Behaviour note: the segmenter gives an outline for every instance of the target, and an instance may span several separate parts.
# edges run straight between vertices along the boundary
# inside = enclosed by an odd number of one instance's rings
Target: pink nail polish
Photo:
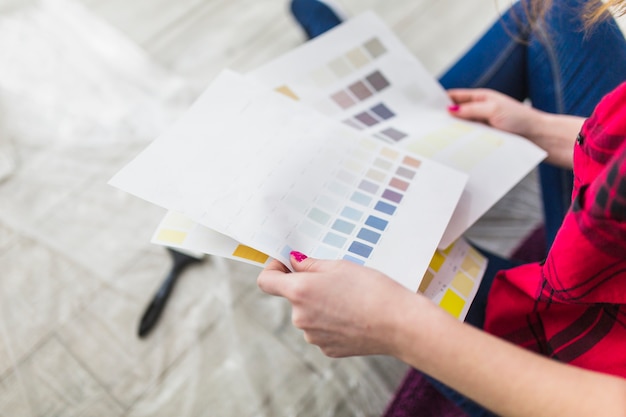
[[[300,252],[296,251],[291,251],[290,254],[298,263],[303,261],[303,260],[307,259],[307,256],[304,254]]]
[[[452,112],[456,112],[459,111],[460,107],[460,106],[455,104],[455,105],[448,106],[448,111]]]

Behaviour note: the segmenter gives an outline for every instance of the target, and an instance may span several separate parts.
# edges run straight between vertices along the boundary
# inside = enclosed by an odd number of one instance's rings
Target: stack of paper
[[[545,153],[524,139],[477,124],[456,120],[447,114],[448,99],[444,91],[377,17],[367,12],[244,77],[226,70],[213,82],[186,114],[111,180],[111,184],[170,210],[155,233],[154,242],[263,265],[274,257],[289,266],[289,251],[296,250],[321,259],[343,259],[378,269],[412,290],[420,290],[455,316],[463,319],[486,267],[486,260],[459,237],[483,214],[545,157]]]

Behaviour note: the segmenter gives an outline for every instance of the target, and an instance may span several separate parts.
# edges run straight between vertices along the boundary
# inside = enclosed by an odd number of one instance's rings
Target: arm
[[[424,317],[424,311],[432,308],[418,305],[426,303],[422,296],[422,301],[413,303],[403,320],[395,320],[391,326],[403,335],[398,348],[398,357],[408,363],[436,378],[501,416],[598,416],[626,416],[626,382],[619,378],[585,370],[551,360],[528,351],[443,315],[441,311],[429,312],[429,317]]]
[[[266,292],[287,298],[293,305],[292,319],[295,326],[304,330],[306,340],[321,347],[323,352],[332,357],[375,354],[392,355],[434,377],[502,416],[596,416],[600,410],[603,416],[626,416],[626,380],[584,370],[543,358],[455,320],[425,297],[411,292],[379,272],[344,261],[324,261],[304,258],[300,263],[292,257],[292,264],[297,272],[292,274],[276,260],[259,275],[258,284]]]
[[[459,118],[483,122],[495,128],[520,135],[529,139],[548,153],[547,162],[566,168],[572,168],[572,161],[573,149],[577,135],[581,128],[584,118],[574,116],[551,114],[533,108],[495,91],[483,89],[452,89],[447,92],[456,105],[449,108],[451,114]]]

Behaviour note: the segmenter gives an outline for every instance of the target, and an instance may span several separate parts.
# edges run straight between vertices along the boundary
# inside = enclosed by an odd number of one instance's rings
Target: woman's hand
[[[331,261],[306,258],[296,252],[291,258],[291,262],[296,272],[290,274],[287,268],[278,261],[272,261],[258,277],[258,285],[264,292],[287,298],[293,306],[292,315],[293,324],[304,331],[306,341],[319,346],[324,353],[331,357],[378,354],[396,354],[398,332],[396,328],[401,319],[405,303],[417,303],[420,297],[378,271],[346,261]]]
[[[498,129],[525,137],[547,152],[548,156],[546,161],[555,165],[566,168],[572,168],[573,160],[573,150],[576,138],[582,126],[584,119],[580,117],[547,113],[533,108],[497,91],[486,89],[450,89],[448,94],[455,104],[448,109],[453,116],[463,119],[481,122]]]
[[[449,108],[451,114],[463,119],[482,122],[495,128],[529,138],[532,134],[532,128],[539,122],[543,113],[508,96],[493,90],[485,89],[450,89],[448,94],[455,104]]]

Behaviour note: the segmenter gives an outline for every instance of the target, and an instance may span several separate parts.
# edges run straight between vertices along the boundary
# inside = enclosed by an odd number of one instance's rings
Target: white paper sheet
[[[441,249],[446,248],[458,238],[494,204],[535,167],[546,156],[545,152],[523,138],[492,129],[481,124],[461,121],[450,116],[445,109],[451,103],[443,89],[380,19],[371,12],[367,12],[310,41],[254,71],[251,75],[262,82],[291,96],[327,115],[369,135],[391,143],[396,143],[408,150],[469,174],[469,180],[458,207],[439,245]]]
[[[458,201],[468,176],[422,157],[418,159],[401,149],[354,131],[284,96],[231,72],[226,72],[219,76],[183,117],[111,180],[111,184],[165,208],[177,211],[213,230],[288,264],[290,250],[297,250],[318,258],[346,259],[378,269],[410,288],[416,290]]]

